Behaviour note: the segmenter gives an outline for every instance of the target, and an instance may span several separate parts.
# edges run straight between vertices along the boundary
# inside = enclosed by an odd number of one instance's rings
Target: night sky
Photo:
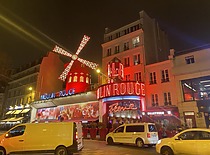
[[[160,25],[168,34],[171,48],[173,48],[177,51],[179,51],[210,43],[210,0],[103,0],[105,1],[99,0],[0,0],[0,65],[7,65],[16,67],[29,62],[44,55],[49,51],[51,51],[56,44],[58,44],[67,50],[75,53],[84,34],[85,34],[91,37],[88,43],[81,52],[79,57],[101,64],[102,49],[103,37],[105,28],[107,27],[114,30],[139,19],[139,12],[143,10],[151,17],[157,19]]]

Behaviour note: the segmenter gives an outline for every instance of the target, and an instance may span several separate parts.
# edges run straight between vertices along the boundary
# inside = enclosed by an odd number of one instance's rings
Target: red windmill
[[[55,52],[69,57],[73,59],[69,63],[65,65],[66,67],[65,69],[59,77],[60,80],[65,81],[66,81],[66,89],[68,89],[72,87],[73,85],[74,87],[77,86],[79,90],[80,89],[79,91],[76,91],[76,93],[84,91],[85,87],[87,87],[88,82],[85,80],[80,81],[78,80],[74,80],[74,73],[70,72],[72,66],[76,60],[82,64],[85,64],[83,65],[79,65],[84,67],[82,68],[84,69],[79,69],[78,67],[78,63],[75,64],[77,68],[77,73],[75,73],[78,77],[78,71],[80,70],[82,75],[87,74],[83,72],[85,71],[84,66],[86,66],[92,69],[96,69],[98,66],[98,64],[88,61],[78,57],[79,54],[89,40],[91,38],[85,35],[84,35],[82,40],[75,54],[72,54],[63,49],[57,45],[54,47],[53,52]],[[69,80],[66,80],[67,76],[70,76]],[[78,79],[83,79],[81,78],[75,78]],[[74,71],[76,70],[71,70]]]

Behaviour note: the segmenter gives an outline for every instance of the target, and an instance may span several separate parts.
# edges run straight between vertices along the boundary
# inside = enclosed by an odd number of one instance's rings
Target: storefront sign
[[[142,83],[137,82],[133,82],[129,81],[130,82],[113,83],[108,84],[106,85],[102,85],[102,86],[98,88],[97,93],[97,99],[101,99],[106,97],[117,96],[135,95],[137,96],[142,95],[140,96],[145,96],[145,85]]]
[[[120,100],[118,101],[111,101],[105,102],[108,108],[107,110],[109,117],[113,117],[130,118],[135,118],[133,119],[140,118],[141,116],[141,110],[140,101],[134,100]]]
[[[119,112],[127,110],[137,110],[137,107],[134,106],[136,105],[132,103],[127,106],[122,106],[118,104],[120,103],[115,103],[109,106],[109,112]]]
[[[70,89],[67,91],[65,90],[54,93],[44,94],[40,96],[40,99],[43,100],[51,99],[56,98],[62,97],[69,96],[73,95],[75,93],[75,89],[73,88],[74,89]]]
[[[167,116],[172,115],[172,112],[170,111],[154,111],[150,112],[146,112],[147,115],[153,115],[158,116],[162,115]]]
[[[162,112],[147,112],[147,115],[164,115],[166,113]]]

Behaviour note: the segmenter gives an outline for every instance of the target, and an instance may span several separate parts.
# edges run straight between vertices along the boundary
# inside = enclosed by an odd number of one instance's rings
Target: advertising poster
[[[36,115],[36,120],[39,121],[44,121],[48,120],[55,121],[74,121],[78,120],[82,121],[89,120],[94,120],[98,119],[99,115],[99,103],[97,102],[88,102],[90,103],[85,103],[73,104],[64,106],[60,106],[56,107],[46,108],[38,109]]]

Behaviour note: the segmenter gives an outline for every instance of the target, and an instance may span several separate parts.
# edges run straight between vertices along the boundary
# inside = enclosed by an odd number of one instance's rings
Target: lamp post
[[[30,92],[30,102],[32,102],[32,92],[33,88],[31,87],[28,88],[28,89]]]

